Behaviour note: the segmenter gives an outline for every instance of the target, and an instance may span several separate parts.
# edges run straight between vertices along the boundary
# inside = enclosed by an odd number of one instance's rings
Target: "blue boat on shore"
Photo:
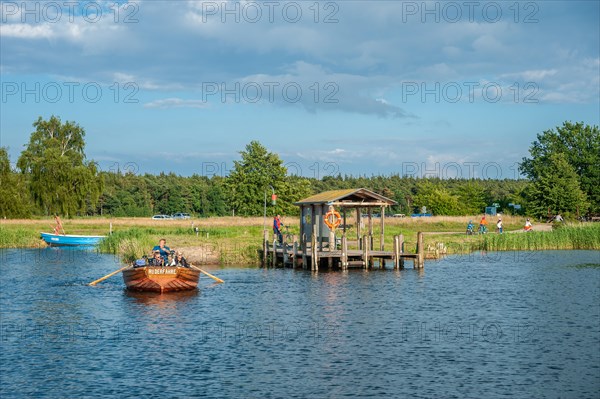
[[[50,233],[46,233],[42,232],[41,237],[48,245],[53,246],[92,246],[96,245],[107,236],[72,235],[63,235]]]

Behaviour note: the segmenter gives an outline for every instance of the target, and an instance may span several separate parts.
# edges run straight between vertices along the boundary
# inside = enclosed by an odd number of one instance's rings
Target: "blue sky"
[[[8,146],[15,163],[38,117],[56,116],[77,122],[86,129],[86,153],[106,170],[118,168],[136,172],[225,175],[248,141],[257,140],[281,156],[291,172],[316,177],[332,174],[374,175],[394,173],[448,177],[515,177],[515,168],[538,133],[570,120],[598,125],[600,116],[600,9],[598,1],[490,2],[310,1],[152,1],[116,2],[112,1],[1,2],[0,49],[1,94],[1,146]]]

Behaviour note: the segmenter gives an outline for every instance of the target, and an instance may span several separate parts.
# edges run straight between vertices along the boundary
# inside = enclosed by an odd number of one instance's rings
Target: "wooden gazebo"
[[[333,190],[311,196],[295,203],[301,209],[300,226],[300,242],[294,237],[293,243],[278,244],[277,240],[273,240],[271,248],[266,233],[263,242],[263,266],[267,266],[267,259],[270,254],[273,268],[278,264],[295,267],[301,264],[303,268],[318,271],[320,266],[332,268],[335,264],[344,270],[350,267],[371,268],[376,258],[381,268],[385,267],[386,260],[392,260],[395,268],[403,268],[404,259],[413,259],[415,268],[423,268],[423,233],[417,233],[417,252],[412,254],[404,252],[403,247],[404,239],[402,234],[393,237],[393,251],[384,250],[385,234],[385,211],[388,206],[396,205],[396,201],[366,189]],[[376,217],[380,219],[379,249],[374,249],[373,230],[373,221]],[[353,219],[356,230],[356,239],[354,243],[348,238],[348,229],[352,226],[348,222],[349,217]],[[366,212],[367,226],[362,223],[364,212]],[[334,215],[335,223],[331,222]]]
[[[378,215],[380,220],[380,229],[379,250],[384,250],[385,218],[385,210],[388,206],[397,205],[396,201],[364,188],[350,189],[328,191],[317,194],[294,203],[301,209],[300,220],[300,238],[304,249],[307,243],[315,242],[319,251],[323,251],[325,247],[335,250],[335,233],[325,224],[325,216],[330,211],[334,210],[339,212],[342,220],[339,229],[344,236],[348,228],[348,216],[354,215],[356,231],[356,241],[359,249],[366,244],[361,241],[362,225],[362,214],[366,211],[368,230],[369,247],[373,250],[373,219]],[[317,234],[313,242],[312,234]],[[374,208],[378,214],[373,212]]]

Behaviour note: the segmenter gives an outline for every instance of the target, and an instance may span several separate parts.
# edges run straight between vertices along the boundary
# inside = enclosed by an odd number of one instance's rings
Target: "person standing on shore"
[[[499,234],[503,234],[503,223],[501,218],[499,218],[497,222],[497,229]]]
[[[524,228],[525,231],[532,231],[532,225],[529,218],[527,218],[526,221]]]
[[[283,236],[281,232],[281,228],[283,225],[280,215],[276,215],[276,216],[273,221],[273,228],[274,236],[276,236],[279,243],[281,244],[283,241]]]

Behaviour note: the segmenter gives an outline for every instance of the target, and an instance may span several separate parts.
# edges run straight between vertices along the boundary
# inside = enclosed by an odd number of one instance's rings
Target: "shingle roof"
[[[322,204],[339,201],[349,201],[358,204],[362,202],[371,202],[384,203],[388,205],[393,205],[398,204],[393,200],[363,188],[359,189],[350,189],[326,191],[301,200],[295,203],[295,205]]]

